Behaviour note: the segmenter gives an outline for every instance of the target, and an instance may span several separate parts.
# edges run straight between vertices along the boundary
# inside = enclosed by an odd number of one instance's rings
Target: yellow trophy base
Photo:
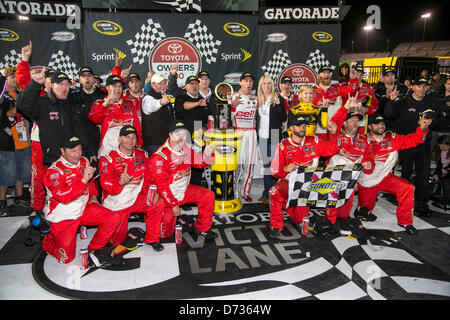
[[[216,200],[215,202],[214,213],[220,214],[229,213],[234,213],[240,211],[243,207],[241,202],[239,198],[236,199],[224,201]]]

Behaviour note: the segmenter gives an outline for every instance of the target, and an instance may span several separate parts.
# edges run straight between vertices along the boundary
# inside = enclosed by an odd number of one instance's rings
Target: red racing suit
[[[164,207],[164,203],[160,198],[155,204],[146,202],[150,184],[150,175],[148,165],[148,157],[146,152],[136,148],[131,156],[124,155],[119,149],[110,151],[108,155],[101,157],[99,161],[100,174],[100,181],[103,191],[102,198],[103,206],[117,213],[120,217],[120,223],[112,238],[113,245],[116,246],[123,242],[126,237],[128,228],[128,221],[131,214],[136,213],[144,213],[144,220],[146,224],[146,231],[144,241],[147,243],[158,241],[159,237],[159,225]],[[133,178],[128,184],[122,185],[119,183],[121,175],[125,172]]]
[[[135,105],[133,101],[123,97],[119,103],[105,107],[103,104],[105,99],[94,102],[88,117],[91,122],[100,126],[100,147],[98,157],[108,154],[109,151],[117,149],[119,132],[122,127],[126,125],[131,125],[136,128],[138,137],[137,146],[142,146],[143,143],[142,138],[142,130],[141,125]]]
[[[339,134],[337,138],[337,145],[339,148],[338,154],[332,156],[326,166],[349,165],[359,163],[370,162],[370,168],[367,169],[363,168],[362,171],[367,174],[369,174],[374,170],[375,164],[371,143],[370,145],[367,135],[356,133],[356,137],[351,137],[341,132],[341,128],[342,124],[345,120],[347,114],[347,110],[343,105],[330,120],[337,124]],[[334,224],[337,217],[344,220],[348,219],[352,208],[354,196],[354,192],[344,205],[338,208],[328,208],[326,211],[326,216],[331,223]]]
[[[32,148],[32,156],[31,161],[32,165],[31,170],[30,195],[30,206],[35,211],[42,211],[45,205],[45,187],[43,183],[43,179],[48,168],[48,166],[43,163],[43,153],[39,138],[39,129],[36,122],[34,122],[32,128],[31,134]],[[15,74],[18,87],[19,87],[22,92],[30,82],[31,78],[29,62],[21,60],[17,66],[17,70]],[[47,93],[43,89],[39,95],[39,96],[43,96]]]
[[[357,103],[364,107],[368,108],[367,114],[363,114],[364,118],[360,121],[358,133],[366,133],[367,131],[366,126],[367,128],[367,119],[368,115],[374,114],[378,109],[378,101],[375,95],[374,91],[368,83],[364,82],[363,81],[360,85],[357,79],[350,79],[348,83],[340,84],[347,89],[345,90],[350,90],[351,96],[358,95]]]
[[[324,141],[315,136],[305,136],[301,144],[296,144],[291,137],[285,139],[280,143],[277,146],[270,169],[272,176],[281,179],[269,190],[270,198],[270,224],[272,228],[283,229],[283,218],[284,220],[283,208],[285,208],[288,198],[289,184],[288,173],[284,171],[285,166],[292,163],[301,166],[318,167],[320,156],[330,156],[335,154],[338,150],[336,142],[336,133],[330,136],[330,141]],[[303,219],[309,214],[309,207],[291,207],[286,210],[295,223],[301,223]]]
[[[359,207],[367,207],[371,212],[375,206],[377,196],[380,191],[388,192],[395,195],[398,201],[397,214],[398,223],[404,225],[412,225],[413,220],[414,198],[414,188],[412,184],[406,180],[393,174],[392,170],[396,164],[398,159],[398,153],[400,150],[412,148],[424,142],[427,136],[428,130],[422,131],[419,126],[416,132],[408,135],[399,135],[389,131],[384,133],[379,141],[372,139],[368,136],[368,140],[371,145],[375,162],[375,167],[372,173],[369,174],[362,172],[358,181],[358,191]]]
[[[123,97],[133,101],[135,110],[137,112],[140,122],[142,122],[142,118],[141,105],[142,100],[146,94],[144,93],[142,89],[141,90],[139,93],[139,96],[134,96],[129,89],[125,89],[127,90],[123,90],[123,94],[122,95]]]
[[[214,154],[208,157],[204,154],[199,154],[186,144],[182,147],[181,151],[177,151],[171,148],[168,139],[164,144],[155,151],[151,156],[149,165],[152,181],[157,187],[157,192],[163,200],[165,204],[165,208],[161,224],[161,237],[164,238],[170,237],[174,231],[176,219],[173,215],[172,207],[179,206],[188,203],[193,203],[198,205],[198,216],[194,226],[199,232],[206,232],[211,228],[215,197],[214,192],[202,187],[190,184],[191,170],[191,165],[195,168],[203,168],[213,163],[215,158]]]
[[[329,88],[326,91],[317,84],[313,88],[313,99],[312,104],[317,107],[323,107],[324,99],[328,102],[327,113],[327,123],[324,123],[325,127],[323,128],[319,126],[317,127],[315,132],[322,140],[328,140],[326,126],[327,124],[341,106],[345,104],[348,98],[350,91],[349,87],[345,87],[338,84],[331,84]]]
[[[88,249],[92,251],[103,248],[110,240],[119,223],[119,219],[118,215],[95,202],[90,203],[89,198],[97,196],[97,191],[93,178],[87,186],[82,180],[84,170],[88,164],[88,160],[82,157],[77,165],[73,165],[62,157],[49,167],[44,178],[44,183],[47,189],[47,200],[43,211],[47,220],[51,222],[50,229],[50,233],[45,236],[42,245],[45,251],[56,258],[61,263],[69,263],[74,259],[76,248],[76,235],[80,225],[88,225],[98,226],[96,233],[89,244]]]

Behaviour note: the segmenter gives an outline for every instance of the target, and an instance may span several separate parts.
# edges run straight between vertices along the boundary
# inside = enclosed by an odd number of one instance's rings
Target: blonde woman
[[[272,158],[277,144],[281,141],[282,124],[286,121],[287,116],[282,99],[276,95],[273,80],[269,77],[265,75],[260,78],[257,91],[258,103],[258,115],[257,128],[259,143],[264,169],[264,190],[262,196],[259,200],[267,205],[269,202],[269,189],[276,183],[276,179],[271,176],[270,171],[271,158]]]
[[[310,120],[306,127],[306,136],[313,136],[315,132],[318,123],[323,126],[326,127],[326,123],[322,125],[320,122],[320,113],[321,109],[313,105],[313,101],[314,95],[313,86],[305,85],[301,86],[298,92],[299,104],[291,108],[288,115],[288,122],[287,126],[288,128],[293,118],[299,115],[305,116]]]

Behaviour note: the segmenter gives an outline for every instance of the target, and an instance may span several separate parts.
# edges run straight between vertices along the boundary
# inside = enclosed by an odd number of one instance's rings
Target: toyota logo
[[[293,70],[292,69],[292,74],[297,77],[300,76],[302,76],[304,72],[305,71],[301,68],[297,68]]]
[[[182,47],[181,45],[176,43],[173,43],[168,46],[168,51],[173,54],[176,54],[181,52],[182,51]]]

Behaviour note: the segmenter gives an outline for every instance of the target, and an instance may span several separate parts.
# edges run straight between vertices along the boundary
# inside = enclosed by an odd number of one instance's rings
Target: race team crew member
[[[82,147],[81,140],[77,137],[69,137],[60,151],[62,156],[50,166],[44,178],[44,183],[47,189],[47,198],[44,210],[45,217],[50,223],[50,232],[46,234],[42,243],[43,250],[57,259],[59,263],[69,263],[75,258],[77,232],[80,225],[99,227],[88,246],[89,256],[96,266],[111,263],[113,259],[112,247],[105,247],[109,242],[119,223],[119,216],[113,212],[99,204],[97,200],[97,191],[93,176],[95,168],[91,167],[87,159],[82,156]]]
[[[195,152],[188,144],[187,140],[190,136],[184,123],[178,120],[174,120],[170,126],[168,140],[151,155],[149,165],[152,178],[152,183],[156,185],[158,194],[164,201],[166,207],[161,222],[161,232],[157,233],[163,238],[170,237],[174,232],[176,221],[181,212],[180,205],[192,203],[198,205],[198,216],[194,224],[194,235],[203,235],[207,239],[214,239],[219,235],[211,230],[215,198],[214,192],[200,186],[190,184],[191,170],[191,166],[198,168],[203,168],[212,164],[215,158],[211,144],[205,147],[203,154]]]
[[[138,115],[139,120],[141,121],[142,117],[141,108],[141,102],[145,95],[142,88],[142,82],[138,73],[131,73],[128,75],[127,82],[128,88],[124,90],[123,91],[123,97],[131,100],[134,102],[134,106],[136,111]]]
[[[284,103],[286,113],[288,113],[291,108],[299,103],[298,95],[292,91],[292,85],[293,81],[291,77],[287,76],[283,76],[280,81],[280,93],[278,94],[282,99],[282,103]]]
[[[126,125],[131,125],[135,127],[138,135],[137,144],[138,146],[142,146],[142,133],[141,124],[133,102],[127,98],[122,96],[123,86],[122,79],[116,75],[110,75],[106,80],[106,88],[108,95],[102,100],[97,100],[93,105],[88,117],[91,122],[100,126],[100,148],[98,152],[98,157],[108,154],[109,151],[114,150],[118,147],[118,137],[120,129]]]
[[[331,84],[332,69],[327,66],[322,66],[318,72],[318,83],[313,88],[313,99],[312,104],[317,107],[322,109],[322,112],[327,112],[327,122],[330,121],[339,108],[345,104],[348,98],[350,91],[349,87],[342,86],[339,84]],[[324,140],[328,139],[326,129],[326,122],[325,124],[325,128],[317,127],[315,133],[318,137]]]
[[[146,229],[144,242],[151,245],[156,251],[160,251],[164,249],[159,242],[159,225],[164,207],[164,202],[156,197],[152,203],[148,203],[147,199],[150,183],[150,175],[148,167],[148,157],[146,152],[141,149],[135,148],[137,137],[137,130],[131,126],[124,126],[120,131],[118,139],[119,145],[117,149],[111,151],[106,155],[100,158],[99,164],[100,172],[100,181],[103,191],[102,200],[103,206],[115,212],[120,218],[120,222],[118,227],[112,237],[113,246],[117,246],[123,242],[127,235],[129,216],[134,213],[144,213],[144,220],[146,224]]]
[[[371,87],[367,82],[363,81],[364,72],[364,68],[361,66],[356,66],[355,68],[351,68],[350,78],[348,83],[342,84],[346,89],[350,91],[351,96],[356,96],[359,107],[358,106],[358,112],[364,116],[361,122],[360,120],[358,133],[366,133],[367,117],[376,113],[378,109],[378,101],[375,95],[374,91]]]
[[[332,122],[336,123],[338,132],[337,143],[339,150],[337,154],[332,156],[326,166],[332,167],[339,165],[350,165],[358,163],[362,163],[364,173],[369,174],[374,170],[375,164],[371,147],[367,135],[358,133],[359,122],[363,116],[355,111],[350,111],[356,109],[356,97],[350,97],[347,101],[345,105],[340,108],[331,119]],[[334,225],[337,218],[341,219],[341,229],[348,229],[349,226],[346,222],[350,216],[354,197],[354,191],[350,197],[344,205],[338,208],[326,208],[326,218]]]
[[[238,177],[235,185],[242,186],[240,192],[243,199],[248,202],[254,201],[250,196],[251,185],[254,173],[254,167],[256,163],[257,155],[257,140],[256,123],[258,100],[251,92],[253,86],[254,78],[252,74],[247,72],[242,74],[240,78],[240,90],[232,95],[230,99],[231,109],[232,124],[235,130],[243,131],[242,142],[238,160]]]
[[[42,211],[45,205],[45,187],[43,183],[43,178],[48,167],[48,165],[43,164],[43,153],[39,138],[39,129],[36,122],[34,120],[30,138],[31,138],[32,152],[31,161],[32,165],[31,170],[30,195],[30,207],[36,212]],[[38,73],[42,70],[35,68],[31,72],[29,62],[28,62],[32,52],[32,42],[30,41],[28,45],[24,46],[21,50],[22,56],[21,60],[17,66],[16,77],[17,84],[21,91],[23,91],[32,79],[31,74],[34,73]],[[49,69],[45,71],[44,87],[39,94],[40,97],[45,96],[47,92],[51,90],[51,76],[56,71]]]
[[[270,169],[273,177],[281,179],[269,190],[270,198],[270,222],[271,230],[270,237],[279,239],[283,228],[283,218],[284,220],[283,208],[285,208],[288,199],[289,185],[289,180],[288,175],[300,166],[318,167],[320,156],[330,156],[336,153],[338,150],[336,143],[336,134],[330,134],[330,141],[323,141],[314,136],[305,136],[308,120],[301,115],[289,126],[292,134],[289,138],[285,139],[277,146],[273,160]],[[301,223],[306,216],[307,218],[309,211],[309,207],[291,207],[286,210],[290,217],[297,223]],[[329,130],[332,132],[336,130]]]
[[[397,163],[399,151],[415,147],[425,142],[428,132],[428,128],[433,120],[422,117],[419,121],[419,126],[414,133],[406,135],[399,135],[389,131],[385,133],[385,122],[382,116],[372,115],[369,120],[369,129],[368,140],[371,145],[375,161],[375,167],[372,173],[369,174],[362,172],[358,181],[358,195],[359,205],[358,210],[361,216],[374,216],[372,211],[375,206],[377,196],[380,191],[390,193],[395,195],[398,202],[397,213],[397,217],[398,225],[405,228],[406,232],[414,235],[417,231],[413,226],[414,192],[414,186],[406,180],[393,174],[392,170]],[[366,219],[372,221],[377,217]]]

